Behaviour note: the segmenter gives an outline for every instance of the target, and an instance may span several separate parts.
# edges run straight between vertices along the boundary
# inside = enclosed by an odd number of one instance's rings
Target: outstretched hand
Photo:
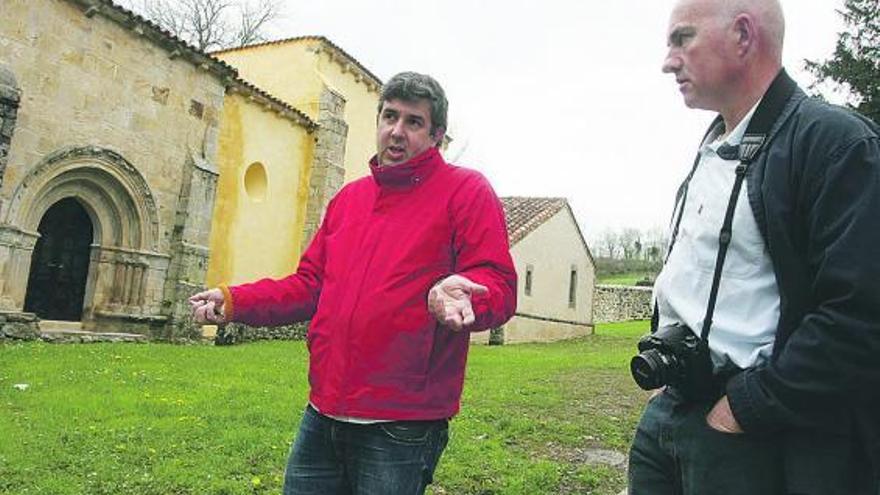
[[[473,324],[475,320],[475,316],[471,301],[473,294],[487,294],[489,291],[487,287],[473,282],[465,277],[458,275],[451,275],[433,286],[428,295],[428,305],[429,311],[437,320],[441,324],[455,331],[459,331]]]
[[[191,296],[188,300],[192,308],[194,320],[200,324],[219,324],[226,323],[224,312],[224,296],[221,290],[217,288],[201,292]]]

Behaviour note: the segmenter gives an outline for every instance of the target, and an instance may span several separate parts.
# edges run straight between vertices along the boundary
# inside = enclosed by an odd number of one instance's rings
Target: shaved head
[[[731,20],[741,14],[749,14],[755,19],[762,39],[769,54],[774,56],[781,61],[785,30],[785,23],[782,8],[778,0],[711,0],[715,3],[721,4],[726,18]]]
[[[779,0],[680,0],[676,6],[673,12],[687,11],[698,15],[712,18],[718,22],[727,23],[732,21],[741,14],[746,14],[750,16],[758,29],[758,33],[764,54],[770,56],[781,63],[782,52],[784,40],[785,26],[783,11]]]
[[[735,125],[761,97],[782,67],[782,51],[785,27],[783,14],[779,0],[679,0],[671,14],[667,38],[668,53],[663,65],[663,71],[674,75],[687,106],[716,111],[722,114],[728,129],[732,129]]]

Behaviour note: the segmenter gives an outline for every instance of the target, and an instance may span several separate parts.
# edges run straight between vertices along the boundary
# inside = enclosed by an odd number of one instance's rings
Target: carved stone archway
[[[0,287],[0,304],[6,309],[21,311],[23,305],[27,278],[39,224],[49,208],[67,198],[74,198],[88,214],[94,229],[83,315],[83,328],[93,327],[100,318],[147,319],[160,317],[161,292],[168,266],[168,255],[160,252],[159,223],[156,202],[150,189],[140,172],[121,156],[111,150],[98,147],[76,147],[57,151],[47,156],[29,172],[16,188],[8,204],[0,230],[0,259],[3,263],[3,283]]]
[[[148,185],[141,174],[126,160],[114,151],[98,147],[80,147],[60,150],[48,155],[28,173],[15,190],[6,212],[5,224],[21,226],[24,230],[34,232],[45,211],[53,204],[64,197],[78,197],[90,212],[96,225],[102,230],[96,233],[96,242],[103,245],[150,251],[157,250],[159,224],[156,203]]]

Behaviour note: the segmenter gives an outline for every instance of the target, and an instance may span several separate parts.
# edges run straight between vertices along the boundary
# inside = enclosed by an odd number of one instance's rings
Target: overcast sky
[[[431,2],[394,0],[325,0],[312,2],[287,0],[285,18],[276,26],[272,36],[324,35],[343,48],[383,80],[404,69],[430,73],[446,88],[450,102],[450,134],[456,139],[446,156],[460,156],[458,164],[478,169],[488,176],[499,195],[559,196],[568,198],[588,239],[594,239],[603,229],[663,227],[667,222],[675,189],[690,167],[699,139],[713,115],[685,108],[672,77],[661,72],[668,15],[674,0],[448,0]],[[787,21],[784,62],[795,79],[805,87],[813,78],[803,70],[803,59],[825,59],[831,54],[842,23],[835,11],[844,0],[783,0]]]

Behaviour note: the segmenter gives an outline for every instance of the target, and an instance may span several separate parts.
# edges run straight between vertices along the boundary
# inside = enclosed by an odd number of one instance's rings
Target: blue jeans
[[[649,402],[638,426],[630,452],[629,465],[629,495],[776,495],[784,493],[781,443],[776,435],[730,434],[716,431],[707,425],[705,418],[714,403],[685,404],[672,393],[666,391]]]
[[[426,421],[400,421],[362,425],[338,421],[320,414],[309,405],[305,411],[291,451],[285,473],[283,495],[421,495],[432,481],[434,471],[448,440],[448,420]]]

